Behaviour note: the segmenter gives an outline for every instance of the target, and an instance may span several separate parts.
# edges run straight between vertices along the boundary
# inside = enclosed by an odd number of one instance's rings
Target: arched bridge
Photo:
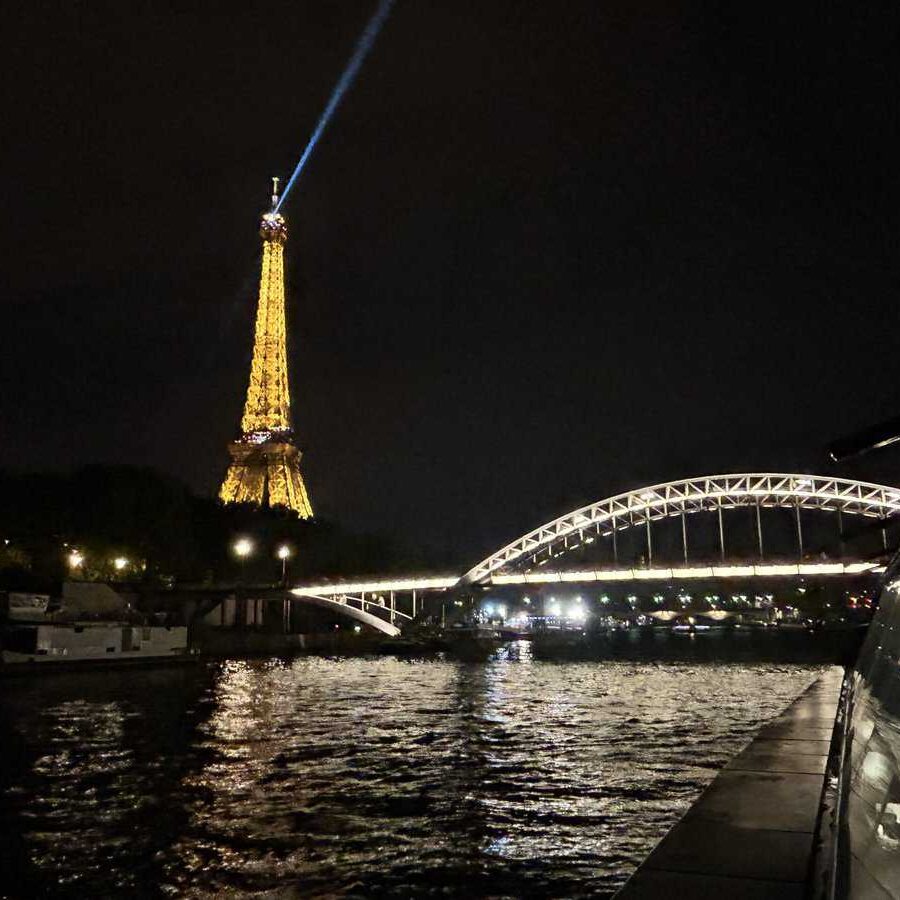
[[[706,511],[718,512],[721,533],[721,510],[751,505],[757,509],[780,507],[790,508],[798,514],[801,509],[814,509],[885,520],[900,513],[900,490],[887,486],[838,478],[800,474],[750,473],[700,477],[648,486],[596,501],[557,518],[529,532],[487,557],[462,576],[461,582],[468,584],[484,583],[494,574],[555,557],[592,541],[597,536],[615,536],[617,532],[638,526],[649,530],[650,523],[667,518],[680,517]],[[762,533],[759,527],[758,535],[762,551]]]
[[[461,576],[426,576],[418,578],[379,578],[353,583],[340,582],[298,586],[291,591],[297,599],[343,609],[360,621],[380,620],[382,631],[393,634],[420,612],[423,596],[481,585],[519,583],[724,578],[857,575],[874,570],[878,564],[865,560],[804,560],[801,510],[814,510],[874,520],[885,524],[900,513],[900,488],[827,476],[777,473],[742,473],[699,477],[651,485],[595,501],[537,527],[488,556]],[[618,533],[635,528],[645,529],[646,565],[638,568],[617,566],[571,572],[557,562],[546,564],[602,537],[611,538],[614,549]],[[794,511],[798,551],[796,560],[787,564],[783,559],[765,565],[761,509],[784,508]],[[722,511],[740,507],[754,508],[759,557],[754,564],[726,559]],[[689,565],[687,517],[702,512],[718,515],[720,557],[717,563],[695,560]],[[651,524],[663,520],[680,518],[684,567],[654,565]]]
[[[412,621],[418,612],[417,601],[422,593],[430,591],[444,591],[455,586],[459,578],[452,577],[430,577],[415,579],[382,579],[365,582],[310,585],[292,589],[291,593],[301,601],[336,612],[370,626],[390,636],[399,635],[402,624]],[[402,605],[397,603],[400,596],[405,601]]]

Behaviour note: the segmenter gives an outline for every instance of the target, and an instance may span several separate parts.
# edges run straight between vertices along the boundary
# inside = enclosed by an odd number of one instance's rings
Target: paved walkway
[[[844,671],[835,665],[803,693],[780,717],[761,729],[756,738],[724,768],[700,798],[662,840],[616,896],[618,900],[636,900],[646,898],[727,898],[731,900],[778,898],[803,900],[809,870],[827,760]]]

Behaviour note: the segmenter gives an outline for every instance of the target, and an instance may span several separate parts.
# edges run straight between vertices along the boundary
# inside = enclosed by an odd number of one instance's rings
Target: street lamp
[[[243,537],[237,540],[233,546],[234,553],[240,558],[243,559],[250,555],[253,550],[253,544],[250,539]]]
[[[254,547],[253,543],[249,538],[241,537],[233,544],[233,551],[240,561],[241,567],[241,582],[245,581],[245,567],[246,559],[252,554]]]
[[[68,563],[70,568],[77,569],[81,567],[84,561],[84,557],[77,549],[73,549],[68,555]]]
[[[282,563],[282,585],[286,586],[286,569],[287,561],[292,555],[292,550],[290,546],[286,544],[282,544],[277,549],[276,554]]]
[[[114,559],[113,564],[116,571],[121,572],[128,566],[128,562],[127,558],[119,556]]]

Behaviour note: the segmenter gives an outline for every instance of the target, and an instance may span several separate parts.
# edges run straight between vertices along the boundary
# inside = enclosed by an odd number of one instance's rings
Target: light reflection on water
[[[7,893],[103,894],[193,896],[274,891],[279,896],[339,895],[604,896],[612,892],[729,758],[763,722],[786,706],[817,674],[815,666],[763,664],[553,663],[533,661],[527,646],[489,663],[306,658],[289,661],[233,661],[188,671],[114,671],[50,677],[40,684],[20,679],[5,681],[0,699],[0,741],[9,749],[0,772],[0,827],[8,836],[3,869]]]

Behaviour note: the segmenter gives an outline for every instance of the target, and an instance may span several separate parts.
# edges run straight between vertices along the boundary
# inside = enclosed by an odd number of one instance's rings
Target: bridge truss
[[[636,527],[646,528],[649,562],[652,566],[651,522],[680,516],[685,556],[687,562],[686,516],[701,512],[718,512],[720,543],[724,559],[724,534],[721,511],[741,507],[755,507],[760,557],[763,549],[760,509],[780,507],[794,509],[801,556],[803,537],[799,511],[808,508],[886,521],[900,513],[900,488],[825,476],[775,473],[747,473],[699,477],[647,486],[600,500],[559,517],[529,532],[487,557],[462,576],[460,584],[483,584],[526,567],[539,565],[603,536],[612,536],[614,544],[617,532]]]
[[[871,519],[884,525],[900,513],[900,488],[825,476],[773,473],[751,473],[705,476],[643,487],[597,501],[539,526],[484,559],[463,575],[377,578],[365,581],[322,583],[294,587],[291,592],[297,600],[328,608],[394,636],[421,611],[424,597],[446,594],[449,601],[455,590],[478,585],[530,585],[559,583],[832,576],[854,577],[882,570],[877,563],[865,560],[804,560],[800,510],[816,510]],[[565,570],[548,562],[603,537],[611,537],[614,549],[617,533],[634,528],[646,529],[647,564],[639,568],[584,568],[580,571]],[[764,561],[760,509],[785,508],[794,511],[799,549],[797,562]],[[759,560],[755,563],[726,559],[722,511],[740,507],[755,507]],[[701,512],[718,514],[720,564],[700,560],[689,563],[686,517]],[[685,564],[676,566],[653,564],[651,523],[680,517]]]
[[[294,588],[290,591],[294,596],[308,603],[333,610],[371,626],[390,636],[398,635],[402,625],[413,620],[421,609],[421,594],[425,592],[446,591],[458,583],[458,576],[445,577],[427,577],[416,579],[384,579],[351,583],[325,583]]]

